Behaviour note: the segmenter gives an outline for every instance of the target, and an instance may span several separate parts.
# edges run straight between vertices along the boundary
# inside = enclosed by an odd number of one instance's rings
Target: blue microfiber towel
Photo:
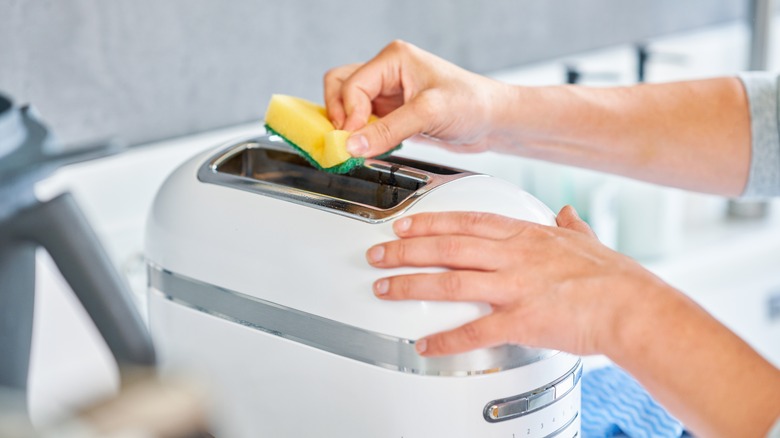
[[[582,374],[582,415],[581,430],[584,438],[597,438],[619,436],[625,436],[633,438],[648,437],[682,437],[684,430],[683,425],[660,406],[635,379],[617,366],[608,366]]]

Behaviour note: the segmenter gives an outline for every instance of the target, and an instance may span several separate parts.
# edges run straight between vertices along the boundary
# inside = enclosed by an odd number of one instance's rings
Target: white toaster
[[[562,352],[508,345],[440,358],[423,358],[414,351],[415,340],[432,333],[450,329],[491,312],[487,304],[378,300],[371,292],[372,282],[382,276],[435,269],[378,270],[368,265],[363,254],[371,245],[394,239],[392,220],[417,212],[468,210],[491,212],[554,226],[554,214],[531,195],[500,179],[394,156],[383,160],[371,159],[345,176],[316,171],[275,135],[267,135],[233,142],[189,160],[170,175],[157,194],[147,223],[146,248],[149,277],[149,324],[164,369],[197,373],[213,385],[216,416],[213,433],[218,437],[376,437],[399,438],[459,437],[573,437],[579,435],[581,359]]]

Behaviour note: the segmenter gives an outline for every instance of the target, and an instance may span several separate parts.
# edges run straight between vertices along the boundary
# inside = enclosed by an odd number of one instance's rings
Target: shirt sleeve
[[[751,157],[750,170],[746,187],[742,196],[749,198],[776,196],[780,196],[780,114],[778,110],[779,89],[778,84],[780,77],[777,73],[761,72],[746,72],[739,75],[747,94],[749,105],[751,124]]]

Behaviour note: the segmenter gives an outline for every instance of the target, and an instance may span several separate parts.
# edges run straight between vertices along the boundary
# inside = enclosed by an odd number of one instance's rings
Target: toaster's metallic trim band
[[[466,177],[482,177],[486,176],[471,172],[448,168],[454,174],[444,175],[374,159],[366,159],[363,165],[383,173],[403,176],[420,181],[423,185],[407,198],[392,208],[381,209],[360,203],[247,177],[224,173],[217,171],[220,165],[236,155],[248,149],[259,148],[291,152],[292,148],[277,135],[267,134],[238,141],[233,140],[208,159],[198,170],[197,177],[200,181],[255,193],[337,214],[370,223],[382,223],[397,217],[407,210],[425,194],[449,182]]]
[[[168,299],[188,307],[231,321],[338,355],[389,369],[408,373],[433,376],[465,376],[492,373],[523,366],[543,360],[559,353],[553,350],[534,349],[508,345],[440,358],[424,358],[417,354],[414,348],[414,341],[373,332],[293,309],[167,271],[149,262],[148,269],[149,286],[162,294]]]

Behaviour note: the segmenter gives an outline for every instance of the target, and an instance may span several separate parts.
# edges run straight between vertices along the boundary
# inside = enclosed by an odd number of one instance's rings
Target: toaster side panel
[[[563,436],[568,438],[576,436],[579,430],[579,383],[561,398],[541,409],[518,418],[496,423],[486,421],[483,414],[486,403],[543,387],[565,375],[578,364],[578,358],[561,353],[543,361],[517,369],[493,374],[465,377],[431,377],[396,372],[354,361],[224,320],[180,305],[167,299],[158,290],[153,292],[149,299],[151,327],[165,369],[188,372],[211,384],[214,396],[216,435],[243,438],[263,436],[284,438],[301,436],[407,438],[450,437],[483,437],[487,438]]]

